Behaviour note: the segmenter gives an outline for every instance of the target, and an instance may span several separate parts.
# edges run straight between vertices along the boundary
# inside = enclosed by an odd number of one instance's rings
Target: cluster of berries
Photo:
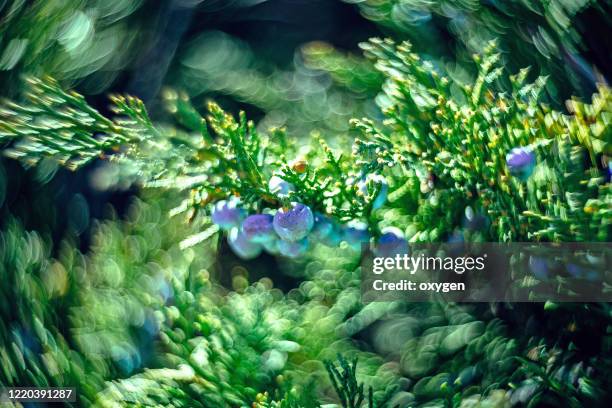
[[[214,205],[211,214],[212,221],[227,233],[227,241],[234,253],[244,259],[251,259],[256,257],[264,250],[270,254],[296,258],[303,255],[311,245],[317,243],[332,247],[338,246],[343,240],[350,247],[356,250],[361,248],[362,243],[368,243],[371,237],[366,223],[354,221],[342,226],[326,215],[312,211],[310,207],[302,203],[294,202],[277,210],[266,210],[262,213],[249,215],[241,205],[240,198],[232,197],[227,200],[221,200]],[[408,246],[402,232],[396,228],[388,228],[382,232],[379,242],[381,248],[385,248],[385,252],[406,251]],[[361,193],[368,194],[368,186],[370,182],[379,183],[377,196],[373,199],[373,208],[379,208],[386,200],[388,186],[384,177],[376,175],[357,183]],[[269,180],[269,191],[280,197],[286,197],[295,190],[294,186],[276,175]]]
[[[342,239],[341,229],[327,217],[319,213],[315,213],[306,205],[299,203],[291,203],[289,207],[278,209],[275,214],[271,212],[248,215],[245,209],[240,208],[240,199],[233,197],[228,200],[223,200],[216,203],[211,214],[212,221],[227,232],[228,243],[236,255],[244,259],[251,259],[256,257],[264,250],[273,255],[282,255],[293,258],[304,254],[313,240],[329,245],[339,244]],[[361,231],[365,240],[370,239],[366,228]]]
[[[506,163],[510,172],[510,174],[522,181],[526,181],[530,177],[534,170],[537,161],[535,152],[529,147],[518,147],[512,149],[506,156]]]
[[[356,250],[360,250],[362,243],[369,243],[371,238],[367,224],[355,220],[345,225],[341,225],[325,215],[311,210],[307,205],[297,202],[293,202],[286,206],[277,210],[266,210],[260,214],[248,214],[237,197],[217,202],[212,210],[212,221],[227,233],[228,244],[237,255],[245,260],[257,257],[264,250],[271,254],[294,258],[302,256],[312,244],[318,243],[332,247],[337,246],[343,241]],[[511,174],[523,181],[530,177],[536,165],[536,155],[531,147],[519,147],[511,150],[506,157],[506,163]],[[377,242],[375,250],[377,256],[393,256],[397,254],[408,253],[408,244],[401,229],[389,227],[382,230]],[[372,200],[372,208],[377,209],[383,206],[387,199],[388,185],[385,178],[380,175],[369,175],[356,183],[358,193],[367,197],[370,187],[375,186],[378,194]],[[295,191],[295,186],[276,175],[270,178],[268,186],[270,192],[286,202],[286,198]],[[466,217],[470,225],[483,223],[482,219],[466,212]]]

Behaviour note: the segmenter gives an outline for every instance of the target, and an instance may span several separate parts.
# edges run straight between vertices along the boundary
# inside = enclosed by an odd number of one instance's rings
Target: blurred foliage
[[[371,397],[373,406],[445,406],[446,401],[461,401],[461,406],[497,399],[497,404],[521,403],[537,398],[555,406],[571,399],[596,405],[609,385],[610,351],[605,332],[610,313],[609,305],[578,305],[517,308],[499,305],[495,311],[479,306],[442,305],[434,303],[360,305],[357,273],[350,272],[355,264],[344,254],[321,256],[306,266],[307,280],[285,295],[266,277],[251,285],[247,269],[237,266],[230,272],[234,276],[231,293],[215,283],[224,272],[212,257],[201,256],[213,250],[208,244],[181,251],[177,244],[185,226],[179,221],[166,218],[167,210],[155,194],[156,204],[134,203],[127,221],[107,221],[98,226],[90,256],[77,253],[67,240],[57,260],[49,259],[44,241],[14,225],[3,234],[3,278],[15,284],[2,298],[13,303],[3,303],[3,385],[77,385],[81,405],[131,406],[135,403],[169,406],[246,406],[255,400],[259,406],[317,406],[316,397],[329,402],[334,388],[325,375],[323,360],[334,359],[338,351],[359,361],[340,370],[375,391]],[[511,335],[511,320],[527,323],[520,335]],[[603,341],[586,348],[584,341],[595,336]],[[276,404],[265,402],[275,394],[284,398]],[[510,384],[512,391],[486,392]],[[502,320],[509,311],[514,316],[506,323]],[[359,351],[366,342],[372,351]],[[102,389],[102,380],[112,380]],[[546,327],[563,329],[547,332]]]
[[[140,45],[147,39],[146,32],[139,29],[139,23],[131,17],[142,5],[143,0],[99,1],[71,0],[67,1],[39,1],[33,2],[18,0],[0,2],[0,14],[2,18],[0,26],[0,73],[0,89],[2,94],[14,95],[18,90],[15,86],[19,81],[19,76],[23,74],[39,75],[49,74],[70,84],[85,79],[84,88],[88,88],[91,93],[102,92],[114,81],[117,76],[135,57],[136,44]]]
[[[365,16],[415,44],[374,39],[363,45],[364,59],[320,42],[304,45],[289,68],[262,61],[246,43],[219,32],[204,32],[179,49],[173,79],[162,95],[170,116],[149,116],[143,102],[132,96],[111,96],[114,119],[79,94],[63,87],[84,79],[105,89],[149,37],[131,19],[141,2],[4,2],[0,29],[2,92],[15,97],[1,105],[0,138],[9,156],[47,171],[42,183],[52,177],[57,164],[82,172],[92,170],[92,180],[99,189],[136,185],[143,188],[124,215],[94,223],[90,245],[83,251],[70,231],[62,242],[26,228],[8,214],[2,221],[0,247],[0,386],[77,386],[78,406],[275,407],[411,407],[609,406],[612,383],[612,316],[609,304],[528,304],[360,303],[360,255],[346,241],[329,247],[311,242],[305,255],[296,258],[262,255],[248,263],[235,257],[209,216],[215,202],[237,195],[247,213],[272,213],[296,200],[329,217],[335,225],[364,221],[375,241],[385,227],[396,226],[411,241],[610,241],[610,89],[602,83],[590,103],[571,98],[565,114],[541,101],[545,87],[557,103],[568,87],[588,94],[565,59],[579,61],[582,42],[568,21],[584,7],[600,7],[589,2],[443,2],[358,1]],[[263,117],[257,124],[210,103],[203,113],[199,100],[213,91],[261,109]],[[538,163],[524,178],[514,175],[505,155],[517,146],[535,154]],[[439,35],[428,35],[434,26],[449,29],[462,45],[449,52]],[[389,183],[383,206],[374,205],[383,189],[366,176],[378,175]],[[269,186],[274,175],[294,187],[283,196]],[[0,194],[5,197],[8,174],[1,172]],[[531,78],[524,66],[532,64],[543,77]],[[23,92],[18,76],[30,72]],[[70,217],[87,217],[81,206]],[[224,7],[218,2],[203,2],[202,7]]]
[[[537,75],[545,75],[551,78],[546,88],[554,102],[561,103],[576,92],[587,98],[592,92],[599,73],[585,58],[585,52],[590,51],[600,55],[599,63],[607,65],[605,44],[592,43],[590,50],[584,39],[589,30],[606,30],[610,23],[610,3],[591,0],[557,0],[547,1],[529,0],[511,1],[445,0],[439,1],[417,0],[343,0],[349,3],[357,4],[364,16],[387,30],[395,37],[409,40],[417,46],[416,51],[425,54],[439,66],[446,66],[453,76],[465,76],[465,63],[469,63],[472,54],[477,53],[491,40],[496,40],[505,65],[511,72],[531,65]],[[580,15],[589,12],[590,20],[579,19]],[[588,24],[600,24],[599,28]],[[607,68],[601,65],[600,70]]]
[[[347,87],[336,87],[325,72],[308,65],[298,51],[289,67],[282,67],[264,60],[259,60],[249,45],[241,40],[220,32],[207,32],[193,39],[188,43],[180,56],[180,66],[175,74],[180,80],[175,81],[174,86],[184,89],[192,99],[204,93],[222,94],[263,111],[264,115],[258,125],[259,130],[265,131],[272,127],[287,127],[294,137],[308,136],[313,130],[330,136],[341,135],[349,130],[348,120],[356,114],[374,116],[378,112],[370,97],[378,90],[379,75],[371,69],[368,63],[355,59],[354,64],[358,67],[364,65],[358,80],[352,65],[346,65],[345,77],[355,81]],[[324,43],[310,45],[312,47],[329,47]]]

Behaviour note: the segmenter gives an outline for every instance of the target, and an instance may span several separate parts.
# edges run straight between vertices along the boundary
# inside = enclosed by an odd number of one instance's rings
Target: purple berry
[[[313,227],[314,223],[314,217],[312,212],[308,206],[298,203],[293,203],[291,208],[287,209],[279,209],[279,210],[274,217],[273,225],[276,232],[283,240],[291,242],[298,241],[306,237]]]
[[[379,239],[375,251],[376,256],[381,257],[393,257],[398,254],[402,255],[407,254],[409,250],[408,245],[403,233],[400,229],[393,227],[387,227],[381,231],[382,234]]]
[[[279,240],[277,246],[279,254],[291,258],[296,258],[301,256],[305,254],[309,245],[308,238],[303,239],[298,241],[291,242],[282,240]]]
[[[241,232],[239,228],[234,228],[229,232],[227,240],[230,247],[235,254],[241,258],[247,260],[252,259],[256,257],[261,253],[262,249],[261,245],[250,240]]]
[[[295,191],[295,187],[292,183],[287,182],[280,177],[276,176],[272,176],[269,181],[268,187],[271,193],[280,196],[287,196],[291,192]]]
[[[238,206],[241,204],[239,199],[233,197],[228,200],[222,200],[217,202],[214,206],[211,212],[211,220],[223,230],[230,230],[231,228],[238,227],[242,221],[246,216],[246,211]]]
[[[385,177],[381,175],[375,174],[371,174],[357,183],[360,192],[365,195],[369,195],[369,187],[370,183],[378,188],[378,193],[374,199],[372,205],[372,209],[377,209],[383,206],[387,199],[388,191],[388,184]]]
[[[256,243],[264,243],[276,239],[276,235],[273,226],[273,217],[268,214],[255,214],[247,217],[242,224],[242,231],[245,237],[250,241]]]
[[[531,174],[532,174],[536,164],[536,155],[534,151],[526,147],[522,147],[518,148],[513,148],[506,156],[506,162],[509,170],[512,175],[523,181],[527,180]]]

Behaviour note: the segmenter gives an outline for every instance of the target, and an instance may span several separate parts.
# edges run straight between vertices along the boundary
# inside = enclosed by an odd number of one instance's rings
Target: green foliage
[[[349,90],[370,97],[376,96],[385,77],[374,68],[369,60],[349,54],[341,53],[328,44],[316,42],[307,45],[302,50],[308,66],[321,70],[329,74],[336,83]]]
[[[264,390],[282,406],[317,407],[317,398],[310,382],[303,380],[312,376],[312,361],[322,349],[335,354],[333,328],[342,318],[339,306],[329,311],[324,304],[328,301],[309,293],[310,284],[286,297],[266,279],[249,287],[246,276],[235,276],[233,293],[218,285],[219,277],[208,253],[213,249],[203,244],[187,249],[180,249],[181,234],[185,232],[180,220],[166,217],[171,204],[161,207],[166,200],[150,195],[151,204],[136,201],[125,221],[107,221],[97,226],[90,252],[86,257],[75,250],[73,242],[65,242],[55,260],[50,258],[48,246],[37,237],[16,227],[3,233],[3,276],[15,284],[12,291],[3,292],[3,317],[2,333],[3,385],[78,386],[80,404],[99,406],[130,406],[134,403],[209,407],[233,405],[243,406],[255,401],[265,402],[257,391]],[[326,315],[331,324],[321,328],[319,323]],[[356,292],[352,289],[344,294],[354,298]],[[298,356],[295,362],[289,355]]]
[[[26,96],[30,103],[25,106],[7,102],[2,112],[5,118],[0,131],[1,139],[16,139],[25,141],[16,145],[6,153],[10,157],[17,158],[29,165],[34,165],[47,156],[71,169],[75,169],[97,158],[103,158],[107,152],[116,151],[123,145],[140,141],[143,137],[140,131],[148,120],[145,116],[139,116],[138,112],[144,113],[142,103],[133,99],[117,99],[117,108],[131,117],[133,121],[111,121],[87,104],[84,97],[74,92],[64,92],[55,81],[49,78],[42,80],[32,78],[28,80],[30,92]],[[142,128],[136,128],[136,123]]]
[[[354,408],[361,407],[365,398],[364,385],[358,384],[356,376],[357,358],[349,363],[342,355],[338,355],[338,366],[329,361],[325,363],[328,373],[335,390],[339,397],[343,408]],[[368,407],[373,408],[373,399],[372,388],[368,389]]]
[[[50,74],[58,79],[71,82],[80,79],[86,79],[84,86],[94,92],[102,92],[115,78],[119,70],[130,62],[134,56],[134,45],[146,39],[142,32],[133,29],[140,24],[129,17],[141,6],[142,1],[132,0],[117,2],[104,2],[84,0],[54,1],[39,1],[35,2],[19,0],[0,3],[0,14],[2,21],[0,28],[0,69],[2,73],[0,85],[2,95],[15,95],[18,91],[19,77],[24,74],[40,76]]]
[[[315,396],[316,394],[315,386],[314,382],[310,382],[302,389],[298,389],[292,385],[291,381],[284,381],[275,393],[277,397],[270,396],[268,392],[257,394],[256,400],[253,404],[253,408],[320,408],[320,405]]]
[[[7,227],[2,233],[0,270],[7,285],[2,285],[2,374],[0,384],[15,386],[26,384],[33,386],[79,386],[79,404],[90,406],[104,385],[104,380],[134,371],[143,348],[150,347],[150,342],[141,341],[143,333],[151,333],[159,323],[153,311],[162,305],[163,279],[170,279],[154,262],[170,261],[177,273],[186,266],[184,251],[179,251],[170,221],[166,222],[165,243],[150,226],[165,227],[159,224],[160,211],[144,206],[135,212],[140,223],[119,225],[110,221],[98,227],[91,256],[85,257],[74,248],[75,242],[66,241],[58,253],[58,259],[50,258],[50,245],[33,232],[26,232],[14,221],[8,220]],[[175,243],[175,254],[165,252],[168,240]]]
[[[510,1],[445,0],[439,1],[409,0],[367,0],[363,1],[343,0],[349,3],[356,3],[364,16],[380,26],[393,37],[408,40],[417,46],[417,52],[429,55],[437,66],[446,66],[453,76],[465,78],[472,54],[477,53],[491,40],[497,40],[504,64],[512,71],[533,65],[537,74],[551,76],[546,88],[556,103],[562,104],[564,98],[579,92],[581,96],[589,96],[598,68],[592,68],[583,58],[588,30],[596,31],[598,27],[587,26],[587,21],[604,26],[610,22],[605,5],[594,0]],[[589,20],[580,18],[581,14],[590,16]],[[606,53],[603,49],[597,51],[597,44],[592,51]],[[455,61],[460,61],[459,66],[453,66]]]
[[[419,208],[415,213],[408,213],[413,225],[415,240],[439,240],[456,227],[465,208],[469,207],[494,221],[488,235],[485,230],[484,238],[502,241],[559,240],[609,241],[610,184],[598,166],[602,156],[610,153],[611,130],[607,122],[612,107],[609,89],[603,85],[590,106],[573,100],[569,105],[575,115],[566,116],[538,102],[538,96],[545,82],[543,77],[533,83],[525,83],[526,69],[509,78],[508,90],[496,83],[504,78],[494,43],[490,44],[482,56],[474,56],[480,73],[471,84],[455,83],[412,52],[408,42],[397,46],[389,41],[376,40],[364,45],[365,54],[376,60],[376,66],[386,77],[382,106],[385,116],[382,127],[369,120],[354,121],[366,140],[357,144],[358,157],[372,157],[363,166],[369,171],[375,171],[383,165],[401,164],[405,170],[404,184],[420,187],[420,194],[409,187],[396,191],[395,199],[399,212]],[[540,165],[534,176],[524,183],[510,175],[505,164],[506,154],[515,146],[530,146],[537,152]]]
[[[241,114],[238,120],[210,103],[208,121],[203,120],[185,97],[170,93],[167,99],[179,122],[197,134],[186,134],[152,125],[140,101],[133,98],[114,97],[115,111],[128,119],[110,121],[85,104],[82,97],[62,92],[55,83],[31,80],[30,106],[6,105],[2,137],[18,141],[8,153],[31,163],[47,155],[71,167],[82,165],[95,157],[111,153],[110,160],[129,165],[149,186],[192,190],[191,196],[175,211],[196,211],[219,198],[237,194],[253,210],[299,201],[343,221],[363,218],[375,232],[378,228],[371,204],[377,190],[365,197],[350,183],[370,173],[384,173],[392,178],[391,206],[397,207],[402,220],[410,225],[407,232],[415,240],[440,240],[459,225],[465,207],[494,220],[489,231],[482,231],[482,239],[510,240],[587,240],[602,241],[609,239],[610,185],[598,167],[598,161],[610,152],[610,129],[605,120],[610,113],[610,92],[602,86],[590,106],[573,100],[569,105],[575,114],[566,116],[537,101],[546,79],[526,84],[527,70],[510,77],[507,84],[493,42],[481,56],[474,57],[480,73],[471,84],[460,84],[437,72],[429,62],[420,60],[407,42],[397,46],[389,41],[374,40],[363,46],[367,56],[374,59],[376,68],[387,78],[380,102],[386,119],[380,125],[368,119],[353,122],[363,136],[355,140],[353,156],[330,149],[321,138],[313,139],[318,146],[303,153],[286,144],[282,129],[263,135]],[[535,175],[525,183],[511,176],[505,164],[506,153],[515,146],[528,146],[537,151],[539,165]],[[297,187],[285,200],[280,200],[269,191],[268,179],[276,173]],[[286,160],[290,156],[309,164],[300,170]]]
[[[136,173],[145,186],[191,190],[191,196],[175,211],[190,210],[195,211],[210,202],[231,194],[239,195],[247,205],[259,208],[264,204],[279,205],[279,200],[269,191],[268,180],[276,172],[299,189],[287,199],[307,202],[312,208],[346,219],[358,218],[370,211],[372,196],[359,196],[355,187],[347,184],[345,180],[358,175],[357,170],[351,170],[348,157],[337,157],[329,148],[309,150],[304,159],[321,163],[317,169],[309,167],[304,171],[297,171],[285,162],[285,156],[298,153],[287,146],[282,151],[270,141],[285,138],[283,130],[276,130],[268,135],[260,135],[242,113],[238,121],[214,104],[209,105],[210,114],[207,121],[193,117],[194,111],[186,101],[173,107],[182,123],[190,123],[198,135],[189,135],[152,126],[141,101],[131,97],[113,97],[114,111],[121,116],[113,121],[105,118],[84,102],[84,98],[78,94],[63,92],[54,81],[30,79],[29,103],[23,106],[9,102],[4,109],[0,138],[14,143],[7,152],[12,157],[18,158],[29,164],[34,164],[43,158],[50,158],[74,170],[99,157],[129,168],[132,174]],[[212,129],[214,136],[208,134],[208,125]],[[170,98],[170,103],[178,103],[176,99]],[[324,143],[320,138],[314,142]]]
[[[70,333],[66,330],[64,300],[75,294],[75,286],[60,264],[49,259],[48,244],[34,232],[25,232],[15,220],[10,220],[2,233],[0,243],[0,275],[4,283],[0,289],[0,312],[3,317],[0,323],[0,384],[5,386],[25,384],[40,387],[54,387],[71,386],[88,373],[89,383],[101,387],[100,374],[92,365],[85,361],[70,347],[69,341]],[[85,386],[82,390],[82,397],[85,401],[91,389]]]

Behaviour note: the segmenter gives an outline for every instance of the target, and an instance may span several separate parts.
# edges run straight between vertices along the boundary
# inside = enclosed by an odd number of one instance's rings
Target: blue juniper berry
[[[245,237],[251,242],[260,243],[268,242],[277,238],[274,231],[272,214],[255,214],[247,217],[242,224],[242,231]]]
[[[566,267],[567,272],[572,276],[570,277],[577,278],[582,276],[585,274],[585,270],[586,269],[581,266],[574,263],[568,263]]]
[[[582,265],[578,265],[574,263],[569,263],[566,267],[567,271],[572,278],[580,279],[584,279],[592,281],[599,279],[601,279],[597,271]]]
[[[247,238],[243,232],[238,228],[234,228],[229,232],[227,240],[230,247],[235,254],[241,258],[247,260],[252,259],[260,255],[262,248],[260,244],[253,242]]]
[[[409,249],[407,240],[404,237],[404,233],[399,228],[393,227],[387,227],[382,230],[375,249],[375,255],[381,257],[393,257],[396,255],[408,254]]]
[[[536,154],[530,147],[520,147],[518,148],[513,148],[506,156],[506,162],[509,170],[512,175],[523,181],[527,180],[531,174],[532,174],[536,164]]]
[[[211,212],[211,216],[212,222],[219,226],[220,229],[229,231],[232,228],[239,226],[246,216],[246,210],[240,207],[240,200],[235,197],[231,197],[230,199],[218,201],[214,206]]]
[[[300,240],[306,237],[312,229],[314,224],[314,215],[309,207],[300,203],[292,203],[290,208],[282,208],[275,214],[273,222],[274,229],[280,238],[286,241],[293,242]]]

